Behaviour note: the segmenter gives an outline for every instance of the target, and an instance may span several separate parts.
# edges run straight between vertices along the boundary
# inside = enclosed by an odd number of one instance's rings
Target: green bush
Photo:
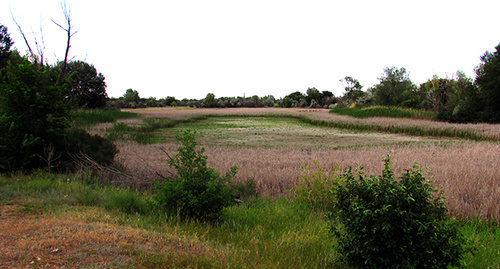
[[[9,62],[7,66],[0,70],[0,172],[10,172],[20,170],[28,173],[44,165],[43,160],[39,156],[47,146],[61,139],[63,132],[68,126],[66,118],[68,113],[68,107],[64,100],[68,88],[66,83],[57,84],[57,80],[59,76],[57,70],[46,66],[40,66],[31,63],[26,59],[20,58],[18,63]]]
[[[314,161],[314,168],[309,165],[305,165],[301,167],[298,183],[294,186],[293,191],[298,202],[303,202],[309,205],[313,208],[322,210],[326,210],[333,207],[335,198],[332,194],[337,186],[341,184],[342,180],[337,172],[340,167],[336,165],[329,173],[320,166],[318,161]]]
[[[156,181],[154,186],[155,194],[154,198],[159,206],[168,213],[181,219],[216,220],[220,217],[222,209],[226,206],[230,205],[234,200],[229,186],[230,180],[235,176],[237,168],[233,167],[225,176],[221,177],[217,170],[207,167],[206,161],[207,157],[203,155],[204,149],[195,150],[198,144],[195,140],[195,134],[188,130],[182,136],[178,136],[177,139],[182,142],[182,146],[178,148],[178,154],[169,160],[169,165],[177,170],[176,176],[173,180],[167,179],[162,182]]]
[[[442,193],[434,195],[437,191],[433,189],[423,175],[417,164],[412,169],[406,170],[398,182],[394,177],[389,158],[384,159],[385,165],[382,176],[377,177],[373,176],[367,177],[361,172],[354,175],[351,169],[343,176],[345,183],[336,190],[337,198],[332,216],[337,222],[332,228],[338,240],[337,247],[343,261],[354,267],[385,268],[443,268],[449,265],[457,266],[465,253],[463,236],[458,232],[456,227],[450,225],[446,218],[447,211],[443,204]]]
[[[108,166],[112,164],[115,156],[118,152],[118,150],[111,140],[97,135],[89,135],[86,131],[81,129],[72,128],[64,132],[64,137],[57,142],[55,146],[58,155],[54,157],[54,165],[56,170],[63,171],[67,170],[72,171],[79,168],[78,162],[81,161],[80,156],[84,155],[88,157],[93,161],[101,165]],[[49,157],[43,157],[44,161]]]

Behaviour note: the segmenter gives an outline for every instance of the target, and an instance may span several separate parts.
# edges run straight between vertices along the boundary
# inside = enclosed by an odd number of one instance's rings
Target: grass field
[[[431,172],[428,176],[433,178],[434,186],[443,189],[450,214],[458,218],[480,218],[500,220],[500,191],[499,187],[500,161],[500,143],[486,139],[478,142],[474,139],[436,136],[411,136],[404,133],[389,133],[336,128],[306,123],[299,117],[306,117],[327,122],[336,120],[336,115],[329,114],[327,110],[273,109],[222,109],[216,110],[194,109],[168,109],[155,109],[133,110],[147,118],[155,118],[164,122],[181,121],[169,128],[157,129],[150,134],[153,141],[162,143],[138,143],[129,140],[117,141],[120,151],[117,158],[127,170],[134,173],[146,185],[159,174],[167,175],[169,170],[166,164],[167,156],[164,151],[174,154],[178,145],[175,141],[175,136],[187,129],[197,130],[200,142],[206,147],[209,164],[223,172],[228,171],[234,165],[238,166],[239,170],[236,180],[244,182],[252,178],[255,182],[260,195],[274,197],[291,196],[288,191],[298,178],[300,167],[318,160],[321,166],[327,169],[339,164],[343,168],[362,166],[367,174],[378,174],[382,167],[382,159],[388,154],[392,154],[395,170],[400,172],[418,162],[423,169],[429,168]],[[499,125],[490,125],[480,128],[476,125],[456,125],[417,120],[418,124],[425,125],[429,128],[467,129],[474,134],[486,134],[485,130],[489,130],[491,136],[500,136]],[[394,120],[392,125],[416,123],[413,119],[384,119],[384,121]],[[127,121],[128,126],[140,126],[140,118]],[[96,126],[94,132],[106,132],[104,126]],[[199,120],[187,121],[191,117],[198,117]],[[106,125],[108,129],[113,127]]]
[[[86,125],[90,133],[113,137],[120,151],[116,158],[128,175],[126,186],[141,189],[144,193],[85,183],[92,182],[85,171],[76,175],[54,175],[39,173],[29,176],[12,175],[0,177],[0,267],[151,268],[342,268],[336,263],[335,242],[329,234],[324,212],[310,209],[292,199],[291,186],[298,181],[301,166],[315,162],[327,169],[339,164],[344,170],[349,166],[363,166],[366,174],[380,174],[383,167],[382,158],[391,154],[396,175],[417,162],[431,171],[425,175],[433,179],[433,186],[442,188],[451,217],[450,223],[459,226],[468,243],[476,251],[463,259],[463,266],[467,268],[498,268],[500,264],[500,177],[500,127],[496,125],[458,125],[411,119],[358,119],[332,114],[320,109],[209,109],[163,108],[129,110],[141,117],[122,116],[96,125]],[[180,223],[149,208],[151,181],[169,175],[166,152],[173,156],[179,146],[174,137],[187,129],[195,130],[208,155],[208,165],[224,173],[235,165],[239,168],[235,182],[254,181],[260,198],[227,208],[219,224],[206,224],[195,222]]]

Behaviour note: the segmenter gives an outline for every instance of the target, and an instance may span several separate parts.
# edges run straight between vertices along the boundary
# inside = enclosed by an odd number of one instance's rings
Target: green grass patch
[[[363,108],[335,108],[330,110],[330,113],[349,116],[358,118],[381,117],[403,118],[420,119],[432,120],[435,116],[435,113],[425,110],[412,109],[406,108],[396,107],[374,106]]]
[[[93,125],[101,123],[114,122],[120,119],[131,118],[138,117],[138,114],[130,112],[126,112],[115,109],[93,109],[89,110],[77,110],[72,112],[71,116],[73,120],[73,124],[76,126],[86,128],[84,127],[89,127]]]
[[[85,180],[66,175],[55,175],[42,172],[27,176],[18,175],[10,176],[0,175],[0,192],[2,196],[1,205],[20,204],[19,213],[38,214],[74,211],[79,212],[90,206],[105,209],[111,224],[135,227],[148,231],[174,235],[184,238],[196,238],[196,242],[220,253],[218,256],[178,256],[174,253],[157,253],[153,250],[147,252],[125,247],[124,252],[132,257],[131,266],[144,267],[155,265],[176,267],[241,268],[325,268],[331,266],[340,266],[335,261],[337,254],[334,247],[335,243],[328,231],[328,224],[322,211],[312,210],[304,204],[288,199],[271,199],[257,198],[244,203],[227,207],[220,222],[213,224],[191,221],[179,222],[175,219],[158,213],[149,201],[150,194],[91,184],[84,184]],[[480,220],[449,220],[457,225],[474,251],[463,259],[463,266],[467,268],[497,268],[500,263],[500,225],[494,221],[490,223]],[[100,216],[96,215],[95,221],[100,221]]]

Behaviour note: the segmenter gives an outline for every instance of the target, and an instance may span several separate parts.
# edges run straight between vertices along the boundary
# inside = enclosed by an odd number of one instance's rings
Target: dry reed
[[[417,161],[423,170],[429,168],[432,173],[426,174],[427,178],[432,178],[433,184],[436,188],[442,188],[450,214],[459,218],[472,218],[477,217],[500,220],[500,144],[492,142],[443,141],[439,142],[403,144],[340,149],[324,148],[305,148],[300,146],[300,139],[292,145],[285,147],[239,147],[217,144],[205,145],[209,166],[217,168],[222,174],[235,165],[239,168],[235,182],[243,182],[251,178],[255,181],[258,193],[263,196],[291,196],[289,189],[298,180],[300,167],[317,159],[322,167],[329,168],[339,164],[345,169],[349,166],[363,166],[365,174],[379,175],[383,168],[383,158],[391,154],[396,175],[400,175],[404,170],[413,166]],[[131,172],[146,183],[159,178],[158,174],[167,175],[172,172],[166,164],[167,156],[160,148],[174,155],[179,144],[170,143],[147,145],[140,145],[133,142],[117,142],[120,152],[117,157],[127,171]],[[300,114],[309,113],[309,117],[327,120],[335,119],[340,116],[331,115],[321,110],[310,110],[258,109],[224,109],[218,110],[196,109],[169,109],[165,110],[137,110],[146,117],[168,117],[179,119],[206,114],[236,114],[255,115],[285,113]],[[494,137],[500,137],[499,125],[456,125],[460,128],[470,128]],[[412,124],[426,124],[448,128],[451,124],[415,120],[381,119],[371,120],[389,124],[405,124],[406,120]]]

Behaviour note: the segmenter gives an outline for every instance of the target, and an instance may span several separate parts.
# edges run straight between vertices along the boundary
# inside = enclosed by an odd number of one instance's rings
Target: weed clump
[[[338,185],[342,184],[342,179],[338,172],[341,166],[336,166],[329,172],[324,169],[320,166],[318,161],[314,161],[314,167],[307,165],[302,166],[300,170],[299,181],[293,188],[293,192],[297,201],[305,203],[315,209],[323,210],[327,210],[333,207],[335,200],[335,195],[332,195]]]
[[[222,177],[216,169],[207,167],[206,161],[207,157],[203,155],[204,147],[196,151],[196,146],[200,145],[195,141],[195,134],[188,130],[181,136],[176,137],[183,144],[178,149],[178,154],[168,161],[169,165],[177,170],[177,174],[173,180],[167,179],[164,182],[156,181],[154,186],[155,194],[154,198],[159,206],[168,213],[181,219],[187,219],[206,220],[211,221],[219,219],[223,208],[231,204],[234,200],[232,194],[231,189],[228,185],[237,172],[237,167],[234,167]]]
[[[339,186],[335,194],[337,198],[331,218],[337,223],[331,227],[338,240],[337,248],[344,262],[353,267],[388,268],[444,268],[449,265],[457,266],[465,253],[464,240],[456,227],[450,225],[446,215],[447,211],[443,204],[442,193],[434,194],[438,191],[433,189],[423,175],[417,164],[411,169],[406,170],[398,182],[395,178],[388,158],[384,159],[385,165],[382,176],[378,177],[373,176],[367,177],[361,171],[354,175],[351,168],[344,176],[344,185]]]

